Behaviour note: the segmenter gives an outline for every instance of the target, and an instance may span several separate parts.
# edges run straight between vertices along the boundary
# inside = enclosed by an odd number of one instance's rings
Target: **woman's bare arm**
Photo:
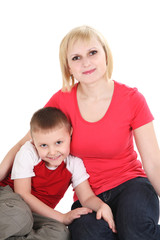
[[[153,123],[152,122],[145,125],[134,130],[134,135],[136,144],[142,160],[143,167],[147,175],[147,176],[155,189],[158,195],[160,196],[160,151],[156,137],[153,125]]]
[[[4,158],[0,165],[0,181],[2,181],[7,175],[11,168],[16,154],[19,150],[20,148],[26,141],[31,139],[30,132],[30,130],[15,146],[11,149],[10,150]]]

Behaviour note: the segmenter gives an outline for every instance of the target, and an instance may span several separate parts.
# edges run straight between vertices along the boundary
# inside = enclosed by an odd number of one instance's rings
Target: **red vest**
[[[35,177],[32,177],[32,194],[35,196],[47,205],[53,208],[55,208],[55,207],[64,195],[64,194],[68,188],[71,182],[71,173],[67,170],[66,165],[64,162],[55,170],[50,170],[45,166],[45,162],[41,161],[38,165],[34,167]],[[1,182],[0,181],[0,186],[4,186],[9,185],[13,190],[13,182],[9,177]]]
[[[12,179],[11,181],[11,175],[9,172],[9,174],[4,180],[0,182],[0,186],[4,186],[3,187],[7,185],[9,185],[13,190],[14,186],[14,183]]]

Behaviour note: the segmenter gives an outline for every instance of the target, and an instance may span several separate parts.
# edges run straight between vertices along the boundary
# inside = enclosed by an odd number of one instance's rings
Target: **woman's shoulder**
[[[63,89],[61,89],[55,94],[65,96],[70,96],[76,92],[77,87],[77,83],[69,90],[65,89],[67,90]]]
[[[137,87],[133,87],[126,85],[128,84],[120,83],[115,81],[115,85],[116,93],[118,94],[116,94],[118,98],[121,98],[125,100],[126,99],[128,101],[136,100],[137,99],[138,101],[143,98],[144,98],[144,97],[141,92],[140,93]]]
[[[133,94],[132,93],[138,92],[138,91],[137,87],[133,87],[129,86],[126,84],[120,82],[114,81],[115,83],[115,85],[121,92]]]
[[[69,98],[71,101],[74,97],[76,92],[77,84],[75,84],[73,88],[69,91],[64,91],[61,89],[59,90],[55,93],[53,95],[49,100],[45,106],[46,107],[50,106],[53,107],[57,107],[59,108],[61,104],[64,105],[64,104],[69,102]]]

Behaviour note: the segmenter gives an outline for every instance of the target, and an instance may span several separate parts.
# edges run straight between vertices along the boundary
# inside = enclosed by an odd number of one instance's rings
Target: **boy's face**
[[[51,168],[58,167],[70,153],[70,147],[71,133],[69,133],[67,128],[64,126],[60,127],[59,127],[49,130],[44,130],[32,133],[33,137],[33,142],[36,148],[41,159],[45,161],[47,166]]]

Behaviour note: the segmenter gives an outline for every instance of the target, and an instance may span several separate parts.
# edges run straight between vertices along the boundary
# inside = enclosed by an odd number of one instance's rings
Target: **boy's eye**
[[[47,144],[41,144],[40,147],[45,148],[47,147]]]
[[[62,141],[58,141],[57,140],[56,145],[58,145],[62,144]]]
[[[75,56],[71,59],[74,61],[79,60],[81,58],[79,56]]]
[[[88,54],[93,55],[94,55],[98,52],[95,50],[92,51]]]

